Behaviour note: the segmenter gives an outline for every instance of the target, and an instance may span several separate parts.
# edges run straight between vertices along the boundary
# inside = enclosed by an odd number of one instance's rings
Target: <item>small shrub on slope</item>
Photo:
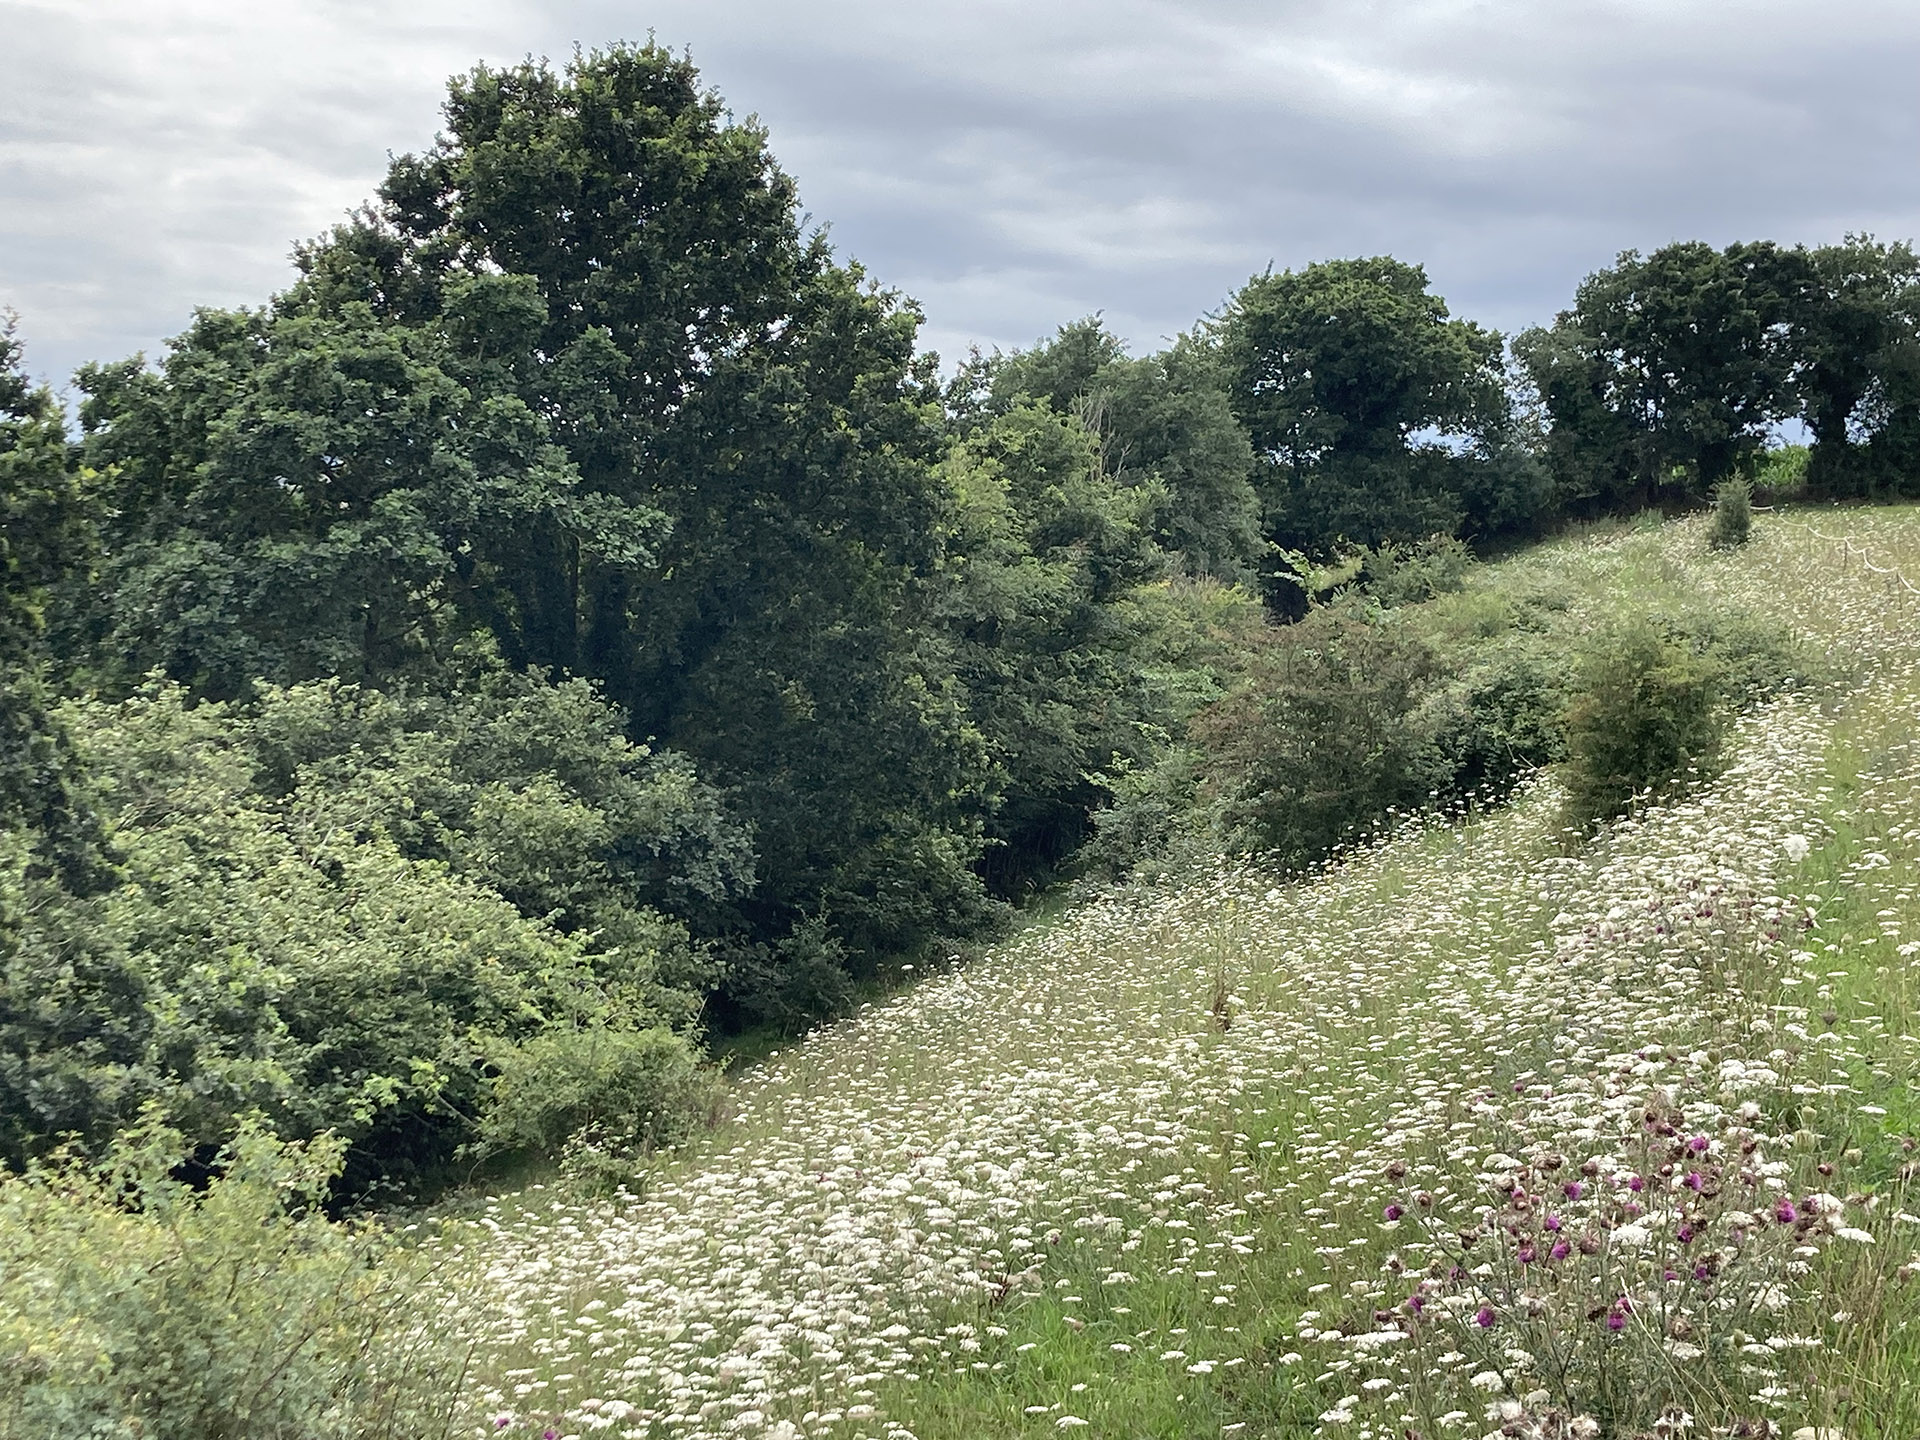
[[[1639,794],[1668,790],[1691,775],[1710,774],[1716,762],[1725,721],[1721,667],[1655,622],[1637,618],[1600,637],[1583,659],[1578,691],[1567,713],[1567,812],[1570,823],[1585,828],[1625,812]]]
[[[1269,633],[1249,661],[1247,682],[1196,720],[1194,731],[1206,751],[1206,797],[1216,808],[1216,822],[1233,848],[1270,854],[1283,865],[1301,867],[1315,862],[1397,807],[1419,807],[1427,800],[1432,759],[1427,734],[1413,719],[1433,669],[1432,653],[1411,630],[1346,603],[1314,610],[1301,622]]]
[[[653,1148],[683,1138],[698,1113],[711,1106],[717,1081],[681,1037],[662,1027],[638,1032],[593,1026],[547,1031],[495,1056],[497,1073],[481,1127],[481,1145],[489,1150],[558,1155],[576,1137],[598,1157],[618,1157],[623,1167],[638,1171]]]
[[[1746,544],[1751,531],[1753,487],[1750,481],[1736,476],[1723,481],[1717,488],[1709,535],[1710,544],[1717,549],[1731,549]]]

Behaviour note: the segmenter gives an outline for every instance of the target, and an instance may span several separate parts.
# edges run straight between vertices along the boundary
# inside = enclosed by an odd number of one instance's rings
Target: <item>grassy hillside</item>
[[[1487,815],[1414,827],[1323,874],[1295,883],[1236,868],[1167,892],[1120,891],[775,1056],[739,1082],[736,1118],[633,1199],[597,1204],[534,1189],[442,1229],[448,1301],[476,1337],[469,1426],[508,1435],[1157,1436],[1738,1433],[1830,1426],[1851,1437],[1910,1436],[1920,1425],[1920,1345],[1911,1275],[1920,1201],[1906,1196],[1914,1113],[1915,854],[1920,851],[1920,593],[1920,511],[1765,514],[1744,551],[1710,554],[1701,521],[1594,532],[1483,569],[1419,623],[1468,638],[1531,625],[1570,644],[1620,612],[1714,606],[1763,617],[1806,638],[1825,678],[1741,717],[1720,778],[1581,843],[1564,832],[1552,774]]]

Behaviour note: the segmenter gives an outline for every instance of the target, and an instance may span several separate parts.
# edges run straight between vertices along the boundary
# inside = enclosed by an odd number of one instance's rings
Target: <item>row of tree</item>
[[[1920,471],[1920,263],[1900,244],[1672,246],[1591,276],[1553,326],[1513,341],[1451,315],[1418,267],[1381,257],[1260,275],[1170,349],[1137,359],[1094,319],[1026,352],[971,357],[949,380],[916,344],[917,310],[806,232],[760,128],[732,119],[685,58],[649,44],[470,75],[453,83],[437,145],[397,161],[363,213],[297,253],[298,281],[258,309],[201,312],[156,367],[137,357],[80,373],[79,435],[25,378],[11,337],[0,370],[0,496],[5,502],[0,907],[0,1088],[14,1154],[61,1129],[94,1129],[169,1086],[232,1091],[212,1138],[257,1096],[325,1082],[340,1092],[294,1128],[324,1129],[343,1115],[478,1126],[489,1083],[523,1072],[543,1025],[595,1036],[822,1014],[880,966],[991,928],[1008,905],[1072,868],[1118,786],[1211,732],[1194,717],[1256,680],[1259,627],[1304,613],[1315,564],[1446,534],[1485,544],[1578,516],[1701,499],[1720,478],[1753,469],[1780,421],[1802,416],[1815,437],[1808,482],[1829,496],[1904,491]],[[466,915],[487,944],[447,953],[431,1020],[405,1017],[349,1064],[341,1017],[286,978],[357,937],[385,958],[354,963],[404,989],[408,921],[372,892],[389,865],[425,915]],[[278,947],[220,914],[292,893],[336,919]],[[217,982],[192,968],[211,946],[241,970]],[[44,1059],[92,1045],[86,1079]],[[504,953],[520,988],[487,989]]]

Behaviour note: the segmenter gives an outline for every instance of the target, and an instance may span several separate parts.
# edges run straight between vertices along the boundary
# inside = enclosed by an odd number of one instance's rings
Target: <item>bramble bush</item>
[[[1395,807],[1421,807],[1429,796],[1432,759],[1426,735],[1413,718],[1435,668],[1432,652],[1411,628],[1372,614],[1352,599],[1312,610],[1304,620],[1269,633],[1248,659],[1246,682],[1195,720],[1193,731],[1204,750],[1202,800],[1215,808],[1216,823],[1232,848],[1267,854],[1286,867],[1307,866],[1360,834]]]
[[[586,1026],[548,1031],[493,1055],[494,1077],[480,1129],[479,1149],[485,1153],[506,1152],[595,1158],[602,1169],[610,1164],[637,1175],[654,1149],[683,1138],[697,1118],[719,1106],[718,1074],[701,1063],[682,1038],[665,1028],[637,1031]]]

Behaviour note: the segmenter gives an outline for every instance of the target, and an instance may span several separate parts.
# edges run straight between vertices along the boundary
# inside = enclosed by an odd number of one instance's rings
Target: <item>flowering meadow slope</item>
[[[1920,596],[1920,515],[1858,511],[1766,516],[1741,554],[1709,556],[1699,521],[1571,539],[1477,574],[1465,603],[1549,587],[1571,637],[1625,608],[1736,607],[1809,638],[1834,678],[1743,716],[1720,778],[1579,845],[1561,830],[1553,776],[1537,777],[1513,804],[1470,821],[1426,823],[1300,882],[1235,868],[1174,891],[1121,890],[814,1036],[739,1080],[736,1119],[661,1175],[644,1198],[592,1203],[536,1188],[440,1229],[448,1305],[477,1346],[465,1433],[652,1436],[1097,1436],[1820,1434],[1906,1437],[1920,1429],[1920,1343],[1906,1277],[1920,1230],[1904,1196],[1914,1109],[1915,861],[1920,845]]]

